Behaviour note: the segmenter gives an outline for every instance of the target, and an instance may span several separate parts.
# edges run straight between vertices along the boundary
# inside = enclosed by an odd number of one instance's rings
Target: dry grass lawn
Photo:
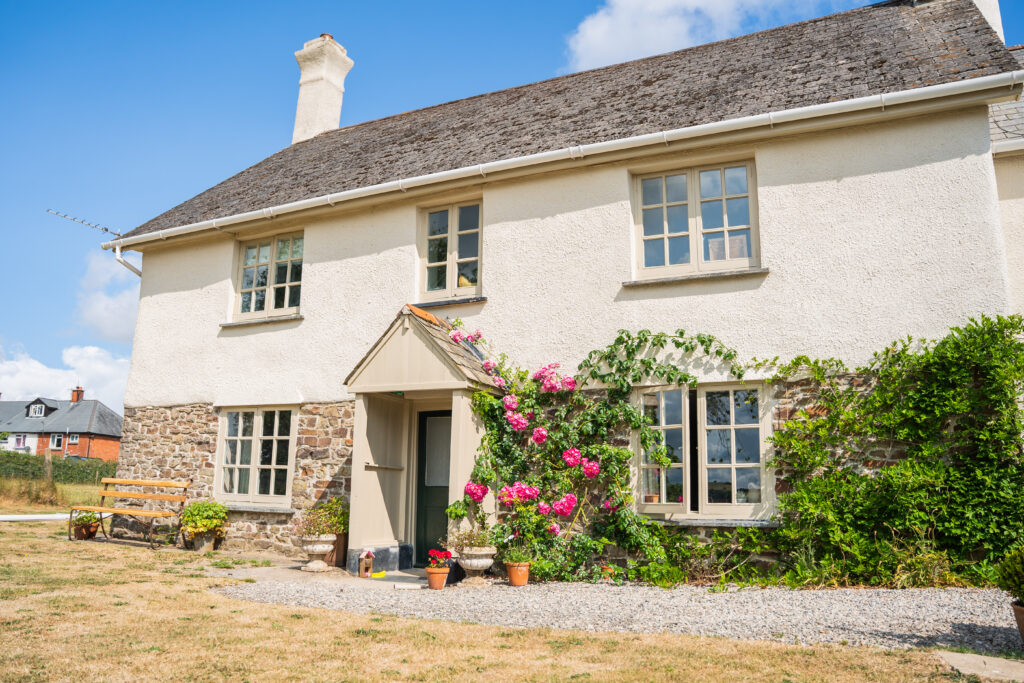
[[[867,648],[787,645],[673,635],[592,634],[550,630],[523,630],[238,602],[207,590],[231,580],[204,575],[211,560],[188,552],[115,543],[67,541],[60,523],[0,523],[0,681],[265,680],[559,680],[563,679],[628,680],[873,681],[954,680],[933,654],[924,651],[896,652]]]
[[[68,512],[71,505],[100,505],[98,493],[101,486],[94,484],[73,484],[57,483],[54,490],[48,489],[42,480],[31,480],[0,478],[0,514],[16,514]]]

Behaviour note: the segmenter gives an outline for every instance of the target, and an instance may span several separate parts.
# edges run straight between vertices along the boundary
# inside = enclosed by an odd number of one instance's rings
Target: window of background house
[[[68,441],[70,445],[77,445],[79,442],[79,435],[77,434],[70,434],[68,438]]]
[[[14,436],[14,448],[21,448],[25,447],[26,441],[26,435],[22,434],[19,434]]]
[[[757,266],[758,250],[755,213],[753,205],[753,164],[748,162],[690,169],[641,177],[639,181],[639,223],[637,228],[639,240],[638,258],[641,273],[655,277],[701,271],[734,270]]]
[[[265,317],[294,313],[300,304],[304,239],[302,233],[268,238],[244,244],[242,250],[238,311],[242,317]]]
[[[661,433],[671,464],[666,468],[652,462],[647,453],[640,453],[640,509],[644,511],[721,518],[739,518],[757,516],[770,501],[768,476],[764,462],[765,413],[758,388],[747,386],[730,386],[690,389],[670,389],[649,391],[641,395],[641,406],[655,429]]]
[[[477,202],[435,209],[427,212],[421,241],[424,257],[424,293],[427,299],[441,299],[477,295],[480,289],[481,241],[481,204]]]
[[[42,404],[36,404],[29,407],[29,417],[43,417],[44,415],[45,406]]]
[[[63,448],[63,434],[51,434],[50,441],[50,449],[59,449]]]
[[[221,419],[222,446],[219,457],[218,497],[228,501],[287,504],[290,499],[291,471],[294,460],[295,428],[294,411],[290,409],[243,409],[226,411]]]

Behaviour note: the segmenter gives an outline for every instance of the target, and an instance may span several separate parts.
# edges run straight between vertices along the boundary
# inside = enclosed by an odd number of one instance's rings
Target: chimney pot
[[[78,386],[72,390],[71,395],[71,402],[76,403],[80,401],[84,398],[84,389],[80,386]]]
[[[292,144],[309,139],[324,132],[339,128],[345,77],[355,63],[347,56],[345,48],[338,44],[329,33],[324,33],[317,38],[305,43],[302,49],[294,54],[300,70],[299,92]]]

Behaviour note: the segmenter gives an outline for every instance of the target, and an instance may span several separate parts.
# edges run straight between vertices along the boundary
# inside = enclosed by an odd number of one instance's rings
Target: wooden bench
[[[147,533],[151,548],[155,548],[152,532],[156,519],[179,516],[184,506],[187,490],[192,480],[184,482],[149,480],[133,480],[110,478],[104,478],[100,481],[104,486],[99,492],[101,506],[73,506],[69,514],[68,531],[69,540],[72,539],[72,525],[74,513],[78,511],[86,511],[98,513],[99,522],[105,538],[109,538],[103,523],[104,516],[122,515],[131,517],[147,528]],[[140,508],[120,508],[101,505],[104,498],[143,499],[178,503],[177,511],[151,510]],[[133,491],[120,491],[115,488],[119,485],[155,488],[175,489],[177,493],[148,493]]]

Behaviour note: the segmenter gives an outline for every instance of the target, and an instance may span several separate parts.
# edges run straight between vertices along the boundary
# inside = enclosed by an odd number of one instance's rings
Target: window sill
[[[481,296],[476,297],[467,297],[450,299],[412,304],[420,309],[449,306],[470,304],[477,303],[486,303],[487,297]]]
[[[274,514],[285,514],[289,515],[294,514],[298,511],[291,508],[268,507],[256,505],[240,503],[224,503],[229,512],[250,512]]]
[[[722,519],[700,518],[682,518],[678,519],[673,519],[655,520],[665,525],[684,527],[739,528],[737,527],[750,528],[775,528],[781,525],[779,521],[772,519]]]
[[[672,284],[680,284],[692,281],[699,281],[730,278],[735,278],[765,275],[769,273],[768,267],[718,272],[698,273],[687,275],[626,281],[622,283],[622,287],[636,287]]]
[[[303,316],[299,313],[290,315],[271,317],[256,319],[229,322],[220,324],[220,328],[232,328],[274,323],[303,320]]]

